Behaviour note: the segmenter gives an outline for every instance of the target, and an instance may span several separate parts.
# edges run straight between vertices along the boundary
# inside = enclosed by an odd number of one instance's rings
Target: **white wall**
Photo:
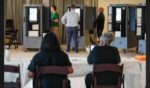
[[[110,3],[111,4],[135,4],[144,3],[147,1],[145,0],[98,0],[98,7],[103,7],[104,9],[105,21],[104,32],[107,32],[107,21],[108,9],[107,9]]]

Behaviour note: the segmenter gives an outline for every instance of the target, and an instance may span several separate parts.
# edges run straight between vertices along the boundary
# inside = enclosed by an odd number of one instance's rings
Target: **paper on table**
[[[37,24],[33,24],[32,26],[32,30],[39,30],[39,25]]]
[[[38,31],[29,31],[29,37],[38,37],[39,36]]]
[[[121,32],[119,31],[115,31],[115,37],[121,37]]]
[[[137,27],[137,30],[136,35],[141,36],[141,29],[142,31],[141,27]]]

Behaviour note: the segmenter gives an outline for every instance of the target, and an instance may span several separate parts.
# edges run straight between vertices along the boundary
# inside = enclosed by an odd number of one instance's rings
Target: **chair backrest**
[[[118,81],[116,85],[107,85],[97,84],[97,80],[102,80],[100,79],[96,79],[96,77],[97,76],[93,75],[93,79],[94,83],[93,81],[94,86],[93,84],[94,87],[92,88],[121,88],[121,85],[123,81],[123,65],[113,64],[101,64],[97,65],[94,65],[93,69],[93,73],[108,72],[113,72],[117,74],[118,73],[121,75],[118,75]]]
[[[13,29],[14,29],[14,24],[13,19],[7,19],[6,22],[6,28]]]
[[[20,74],[20,70],[19,66],[6,65],[4,65],[4,72],[9,72],[16,73]]]
[[[40,80],[38,80],[38,77],[42,75],[49,74],[54,74],[63,75],[67,75],[67,71],[65,67],[55,66],[44,66],[40,67],[37,67],[36,70],[36,88],[40,88]],[[68,80],[66,79],[64,79],[63,82],[63,88],[67,88],[68,84]]]
[[[4,72],[17,73],[19,74],[19,76],[20,77],[16,78],[16,82],[5,82],[4,84],[4,88],[21,88],[21,83],[20,76],[20,66],[4,65]]]

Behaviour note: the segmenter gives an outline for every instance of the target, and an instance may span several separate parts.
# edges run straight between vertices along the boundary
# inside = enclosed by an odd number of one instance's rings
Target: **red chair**
[[[123,65],[113,64],[100,64],[98,65],[94,65],[93,70],[93,88],[121,88],[121,85],[122,83],[124,88],[124,82],[123,84],[124,79],[123,72]],[[112,72],[117,73],[118,79],[118,81],[116,85],[105,85],[99,84],[98,85],[97,80],[104,80],[102,79],[97,79],[97,76],[96,78],[95,73],[99,73],[98,74],[101,72]]]
[[[40,77],[41,75],[50,74],[48,75],[54,74],[63,75],[67,75],[67,71],[65,67],[53,66],[42,66],[44,67],[40,67],[38,68],[37,66],[36,73],[36,88],[40,88],[40,80],[37,78]],[[63,87],[61,88],[68,88],[68,79],[64,79],[63,82]]]
[[[19,76],[20,77],[16,78],[16,82],[4,82],[4,88],[21,88],[20,74],[20,67],[18,66],[4,65],[4,72],[8,72],[15,73],[19,74]]]

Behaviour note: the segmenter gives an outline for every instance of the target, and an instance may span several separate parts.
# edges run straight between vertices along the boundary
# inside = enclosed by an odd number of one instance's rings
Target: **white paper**
[[[39,25],[37,24],[33,24],[32,26],[32,30],[39,30]]]
[[[137,8],[137,17],[142,17],[142,8]]]
[[[121,32],[119,31],[115,31],[115,37],[121,37]]]
[[[96,45],[91,45],[91,52],[95,46]]]
[[[141,36],[141,31],[142,31],[141,27],[137,27],[137,31],[136,34],[137,36]]]
[[[37,8],[30,8],[29,11],[29,20],[32,21],[37,21]]]
[[[95,46],[96,45],[91,45],[87,47],[86,48],[87,53],[88,52],[92,51]]]
[[[116,21],[121,21],[121,11],[122,9],[121,8],[117,8],[116,11]]]
[[[38,31],[28,31],[29,33],[29,37],[38,37],[39,36]]]

